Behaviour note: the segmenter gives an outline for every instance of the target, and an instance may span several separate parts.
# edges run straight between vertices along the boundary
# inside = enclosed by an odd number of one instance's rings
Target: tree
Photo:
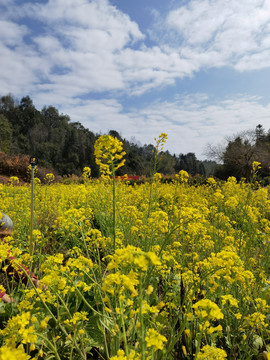
[[[40,122],[40,115],[39,111],[35,108],[31,99],[29,96],[26,96],[21,99],[18,109],[18,117],[17,121],[20,128],[20,133],[26,136],[28,135],[30,130],[37,124]]]
[[[174,157],[167,151],[163,152],[161,152],[158,161],[158,171],[163,174],[167,174],[171,175],[175,174],[175,165],[176,161]]]
[[[178,172],[181,170],[185,170],[186,171],[191,175],[197,175],[195,174],[205,175],[205,171],[203,163],[197,159],[195,154],[190,152],[191,153],[184,154],[180,154],[176,160],[175,171]]]
[[[228,175],[234,176],[239,179],[242,177],[249,178],[251,172],[252,166],[253,161],[255,161],[256,157],[254,144],[252,143],[252,139],[248,140],[249,139],[244,139],[239,136],[237,136],[234,140],[229,142],[227,146],[226,150],[224,154],[224,164],[227,171]]]
[[[124,141],[124,140],[119,133],[115,130],[110,130],[108,135],[109,135],[116,138],[123,143]]]
[[[268,176],[269,172],[270,158],[270,143],[266,134],[261,125],[258,125],[255,130],[242,131],[238,134],[226,139],[227,142],[225,146],[208,146],[208,157],[212,159],[219,159],[222,163],[214,174],[223,179],[233,176],[239,179],[243,177],[249,179],[252,171],[252,163],[255,161],[261,162],[262,166],[260,173],[263,176]]]
[[[13,112],[17,105],[12,94],[7,94],[9,95],[3,96],[0,99],[0,113],[5,115],[9,114],[9,115]]]
[[[7,154],[10,154],[10,150],[12,137],[12,128],[8,120],[4,115],[0,114],[0,151],[1,151]]]

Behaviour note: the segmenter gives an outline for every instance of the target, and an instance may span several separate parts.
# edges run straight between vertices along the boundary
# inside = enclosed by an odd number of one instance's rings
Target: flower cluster
[[[118,169],[124,165],[125,161],[123,158],[126,153],[123,150],[123,146],[122,142],[115,138],[109,135],[103,135],[98,138],[95,144],[95,152],[94,152],[96,159],[96,163],[100,166],[100,170],[103,175],[107,175],[112,176],[115,172]]]

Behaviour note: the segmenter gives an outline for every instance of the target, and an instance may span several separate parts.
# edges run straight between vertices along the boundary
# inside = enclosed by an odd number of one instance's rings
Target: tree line
[[[37,110],[29,96],[22,97],[20,101],[16,100],[11,94],[0,97],[0,151],[10,155],[27,154],[36,156],[39,160],[39,164],[44,167],[52,168],[60,175],[69,175],[74,174],[80,176],[84,167],[90,167],[94,178],[99,176],[99,170],[95,162],[94,153],[94,145],[96,140],[100,135],[93,132],[86,128],[80,122],[72,122],[68,115],[60,114],[58,110],[52,106],[44,106],[41,111]],[[125,139],[115,130],[111,130],[109,134],[120,139],[123,143],[124,149],[126,153],[126,162],[124,167],[120,169],[118,175],[128,174],[131,175],[143,175],[150,176],[153,166],[152,162],[153,156],[153,145],[147,144],[140,146],[134,141],[129,141]],[[160,155],[158,171],[164,174],[173,174],[182,169],[193,175],[197,174],[206,175],[209,162],[198,161],[194,153],[175,155],[171,155],[167,150]]]
[[[20,154],[33,155],[37,157],[41,166],[52,169],[61,176],[74,174],[80,176],[85,166],[90,167],[94,178],[99,176],[99,169],[95,162],[94,147],[95,142],[100,135],[91,131],[78,122],[72,122],[68,115],[62,114],[53,106],[45,106],[40,110],[36,109],[31,98],[26,96],[17,101],[13,95],[9,94],[0,98],[0,150],[8,155],[16,155]],[[246,131],[228,138],[225,146],[215,145],[209,145],[206,153],[208,160],[201,161],[197,159],[195,153],[191,152],[186,154],[172,154],[168,151],[161,152],[158,163],[158,171],[165,175],[173,175],[183,169],[193,176],[197,175],[206,176],[213,175],[221,179],[226,179],[230,176],[234,176],[238,179],[244,177],[249,179],[253,160],[263,163],[259,173],[263,177],[269,177],[270,155],[270,129],[266,132],[260,124],[255,130]],[[116,137],[123,142],[123,146],[126,153],[126,165],[120,169],[116,175],[141,175],[150,176],[153,168],[153,151],[155,147],[151,144],[139,145],[135,139],[130,141],[124,138],[115,130],[110,130],[109,135]]]

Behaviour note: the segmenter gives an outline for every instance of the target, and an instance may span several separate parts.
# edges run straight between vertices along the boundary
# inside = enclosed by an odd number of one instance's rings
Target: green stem
[[[141,349],[142,360],[145,360],[145,333],[144,329],[143,312],[143,302],[142,285],[142,279],[140,278],[139,288],[139,292],[140,310],[140,325]]]
[[[113,186],[113,249],[115,253],[116,245],[116,194],[115,173],[114,166],[112,163],[112,168]]]
[[[163,243],[160,249],[158,256],[160,256],[165,247],[166,246],[169,239],[173,232],[181,227],[181,225],[179,225],[175,226],[169,233],[167,233]]]
[[[87,245],[85,238],[84,232],[83,229],[82,223],[80,223],[81,232],[84,243],[85,248],[88,260],[89,259],[90,259],[89,253]]]
[[[76,285],[75,283],[74,286],[77,292],[82,300],[88,308],[98,315],[99,315],[99,311],[98,313],[88,302],[85,298],[83,294],[80,291]],[[71,280],[69,276],[66,277],[70,280]]]
[[[68,336],[68,334],[65,328],[61,325],[60,320],[57,319],[47,305],[40,295],[35,286],[31,278],[25,269],[19,264],[16,264],[20,267],[27,277],[28,278],[28,282],[31,283],[31,284],[37,295],[42,303],[44,307],[48,312],[52,318],[59,327],[61,330],[65,335],[66,336]],[[82,357],[82,359],[85,359],[85,357],[81,350],[80,349],[77,344],[75,344],[77,352],[78,351]],[[77,287],[76,288],[77,290]]]
[[[121,322],[123,334],[124,347],[125,349],[126,355],[128,355],[128,347],[126,333],[124,319],[123,314],[122,301],[120,304],[121,318]]]
[[[31,170],[31,211],[30,228],[30,252],[31,258],[33,255],[33,226],[34,208],[34,168],[32,165]]]
[[[57,349],[48,338],[48,337],[43,336],[42,334],[38,334],[38,336],[42,338],[45,342],[47,342],[49,346],[54,353],[57,360],[61,360],[61,359],[58,353]]]
[[[57,294],[58,300],[59,298],[64,307],[71,319],[72,317],[72,316],[63,298],[57,293],[56,296]]]
[[[29,246],[30,250],[30,255],[31,259],[29,272],[30,272],[31,275],[33,264],[33,258],[35,247],[35,243],[33,237],[34,218],[34,171],[35,167],[33,166],[31,166],[31,209],[30,228],[30,242]]]
[[[151,175],[150,185],[149,202],[148,206],[147,219],[148,219],[150,214],[152,205],[153,187],[153,178],[156,172],[157,168],[157,149],[154,149],[155,155],[154,153],[153,166],[153,171]]]

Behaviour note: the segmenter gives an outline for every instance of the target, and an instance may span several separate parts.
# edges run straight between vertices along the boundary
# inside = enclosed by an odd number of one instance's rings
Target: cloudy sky
[[[153,138],[163,132],[169,133],[167,148],[172,154],[194,152],[201,160],[207,143],[218,144],[226,137],[242,130],[253,129],[261,123],[267,131],[270,126],[270,0],[36,0],[0,0],[0,96],[10,93],[19,99],[29,94],[37,108],[53,105],[62,113],[70,115],[71,121],[78,121],[94,132],[105,133],[111,129],[119,131],[121,135],[129,140],[133,137],[142,144],[153,143]]]

